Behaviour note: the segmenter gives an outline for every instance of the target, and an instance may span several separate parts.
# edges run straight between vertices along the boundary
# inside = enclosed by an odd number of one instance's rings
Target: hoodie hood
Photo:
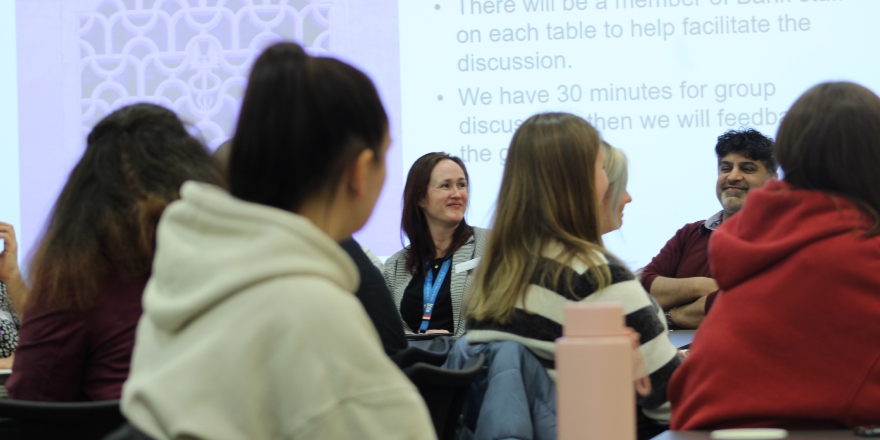
[[[722,290],[728,290],[744,280],[750,278],[809,244],[843,234],[862,234],[873,222],[859,209],[845,198],[822,192],[796,189],[785,181],[771,181],[761,188],[750,193],[747,201],[741,211],[723,223],[712,235],[709,245],[709,258],[711,273]]]
[[[232,295],[241,293],[249,287],[278,277],[297,276],[312,276],[327,279],[347,292],[353,292],[359,284],[359,275],[349,256],[330,238],[306,218],[283,210],[243,201],[214,186],[188,181],[181,188],[181,199],[169,205],[160,221],[157,232],[157,246],[153,264],[153,274],[144,293],[144,315],[159,328],[172,333],[178,331],[194,318]]]

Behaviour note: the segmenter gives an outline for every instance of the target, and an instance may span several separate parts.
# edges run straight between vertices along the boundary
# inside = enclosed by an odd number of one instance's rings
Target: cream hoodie
[[[214,186],[189,182],[181,188],[182,199],[170,205],[159,224],[153,274],[144,293],[144,315],[139,323],[130,376],[123,389],[122,409],[129,422],[156,439],[398,439],[434,438],[435,434],[426,408],[416,389],[383,352],[377,333],[353,293],[360,280],[354,264],[340,247],[305,218],[288,212],[239,200]]]

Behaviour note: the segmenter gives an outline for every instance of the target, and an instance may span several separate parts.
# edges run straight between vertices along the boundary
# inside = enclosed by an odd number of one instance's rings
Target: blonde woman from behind
[[[641,335],[641,351],[647,365],[653,389],[651,394],[637,399],[642,411],[647,414],[645,432],[656,432],[669,418],[669,407],[666,398],[666,383],[681,361],[668,337],[662,310],[643,289],[629,269],[603,247],[601,237],[601,220],[605,206],[602,202],[608,187],[608,180],[604,168],[605,158],[598,132],[582,118],[566,113],[548,113],[532,116],[519,127],[511,142],[501,184],[495,218],[484,255],[476,276],[473,295],[467,312],[468,326],[467,343],[475,344],[512,340],[523,344],[542,361],[551,377],[555,377],[555,340],[562,336],[563,311],[566,304],[573,301],[622,303],[627,324]]]

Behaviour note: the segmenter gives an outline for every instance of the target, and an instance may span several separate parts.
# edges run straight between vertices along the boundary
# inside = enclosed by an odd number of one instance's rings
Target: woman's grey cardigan
[[[464,316],[465,312],[464,296],[468,289],[474,273],[474,268],[461,272],[456,272],[456,265],[478,258],[482,255],[488,236],[488,230],[474,227],[474,232],[470,239],[453,254],[450,286],[454,325],[454,336],[458,337],[465,333],[466,329]],[[398,314],[405,289],[412,279],[412,274],[406,271],[405,266],[409,251],[409,246],[396,253],[385,262],[384,273],[385,280],[391,292]],[[416,333],[407,326],[404,321],[403,325],[407,335]]]

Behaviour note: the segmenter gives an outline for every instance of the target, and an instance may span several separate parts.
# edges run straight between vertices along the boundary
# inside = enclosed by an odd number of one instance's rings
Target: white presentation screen
[[[296,0],[17,0],[0,2],[0,56],[6,64],[0,73],[0,219],[17,225],[23,259],[35,246],[58,192],[82,152],[85,136],[98,120],[123,105],[143,101],[159,103],[175,110],[213,149],[232,135],[249,69],[260,50],[275,41],[296,40],[312,54],[336,56],[364,70],[376,84],[389,112],[393,142],[388,159],[388,180],[372,219],[356,237],[378,255],[387,257],[401,248],[400,221],[401,196],[407,171],[414,160],[428,151],[445,151],[466,161],[471,178],[469,223],[490,227],[507,146],[517,125],[535,112],[569,111],[589,120],[609,143],[625,151],[630,160],[629,189],[634,201],[626,207],[623,228],[605,236],[606,245],[635,269],[645,265],[681,225],[709,217],[720,209],[715,193],[716,170],[715,141],[726,130],[751,126],[773,137],[787,108],[808,87],[825,80],[851,80],[880,91],[880,60],[873,54],[880,30],[873,22],[880,14],[880,2],[873,0]]]
[[[400,20],[403,163],[408,165],[425,152],[443,149],[466,160],[472,182],[470,221],[481,226],[489,226],[507,147],[517,124],[536,112],[565,111],[580,115],[599,129],[604,139],[627,153],[630,162],[629,189],[634,201],[626,207],[623,229],[605,236],[606,245],[635,268],[645,265],[683,224],[707,218],[721,209],[715,194],[716,162],[713,149],[717,137],[726,130],[752,127],[774,138],[784,112],[803,91],[822,80],[855,80],[877,91],[880,84],[880,63],[864,49],[880,32],[872,23],[880,9],[880,1],[746,0],[441,0],[399,2]]]

